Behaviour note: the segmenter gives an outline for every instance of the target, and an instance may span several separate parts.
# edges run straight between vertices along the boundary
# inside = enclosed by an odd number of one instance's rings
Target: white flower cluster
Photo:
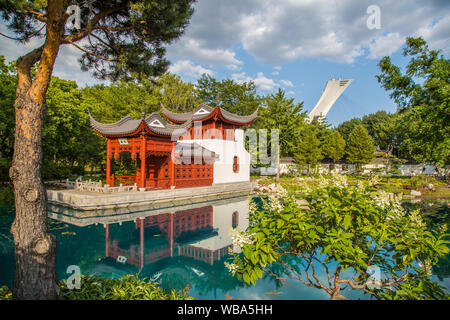
[[[416,226],[421,227],[425,227],[426,225],[422,218],[422,216],[420,212],[420,210],[415,210],[411,212],[410,212],[409,216],[408,216],[411,222],[413,222]]]
[[[271,212],[278,212],[282,211],[284,207],[282,203],[279,199],[272,195],[270,197],[269,195],[269,200],[267,204],[266,206],[265,204],[265,209]]]
[[[363,181],[358,181],[356,188],[356,192],[359,192],[357,193],[364,191],[365,189],[365,187],[363,183],[361,182]]]
[[[318,184],[318,188],[323,189],[329,186],[329,182],[330,182],[329,180],[322,176],[320,176],[319,179]]]
[[[322,176],[319,177],[318,182],[318,188],[322,188],[321,189],[325,188],[329,186],[334,186],[343,189],[348,187],[347,178],[345,175],[341,175],[336,171],[332,171],[332,177],[330,178],[326,178]]]
[[[381,190],[374,196],[374,200],[377,206],[382,207],[380,208],[384,209],[388,208],[391,204],[391,200],[390,202],[389,196],[385,191]]]
[[[254,235],[254,234],[249,235],[245,232],[242,232],[238,227],[234,229],[230,227],[230,235],[232,239],[233,245],[234,246],[241,248],[246,244],[253,244],[254,240],[252,239]]]
[[[369,181],[369,185],[371,186],[374,186],[380,183],[381,179],[379,176],[374,175],[374,177],[373,175]]]
[[[278,212],[282,211],[284,207],[282,202],[278,199],[278,196],[273,195],[269,195],[268,200],[263,200],[263,208],[265,211],[272,212]]]
[[[432,274],[432,266],[430,261],[424,261],[424,263],[420,262],[419,263],[419,267],[423,269],[425,272],[427,276],[431,276]]]
[[[250,200],[249,203],[249,213],[250,215],[255,213],[257,211],[257,207],[256,203],[252,200]]]
[[[277,191],[278,195],[282,198],[287,198],[289,195],[288,191],[280,185],[277,185]]]
[[[238,267],[236,264],[232,263],[224,262],[225,267],[229,270],[229,272],[233,274],[233,276],[236,271],[237,271]]]
[[[332,175],[333,177],[333,179],[332,179],[334,183],[332,184],[337,187],[343,189],[348,187],[347,178],[346,176],[338,174],[338,173],[333,171]]]

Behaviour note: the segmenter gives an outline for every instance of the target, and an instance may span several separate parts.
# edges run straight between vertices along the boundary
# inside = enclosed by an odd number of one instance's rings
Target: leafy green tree
[[[395,114],[390,114],[384,111],[378,111],[378,112],[364,116],[362,119],[362,124],[367,128],[368,132],[373,139],[376,146],[380,147],[381,150],[391,150],[396,147],[395,120]]]
[[[403,53],[404,57],[410,57],[410,61],[406,66],[405,74],[398,66],[393,65],[389,57],[382,58],[378,65],[382,73],[376,77],[383,88],[391,92],[390,96],[397,104],[399,111],[403,114],[399,121],[404,130],[404,143],[410,151],[413,158],[419,162],[431,162],[441,166],[449,163],[450,135],[450,103],[450,60],[445,58],[438,50],[431,50],[422,38],[407,38]]]
[[[62,0],[44,1],[20,1],[6,0],[0,2],[0,10],[9,30],[13,32],[16,40],[24,44],[34,38],[44,38],[43,44],[17,59],[17,83],[15,103],[15,136],[13,161],[9,172],[14,184],[16,216],[11,229],[15,242],[15,276],[13,290],[15,298],[26,299],[55,299],[59,291],[55,269],[56,263],[56,239],[48,232],[46,195],[41,175],[42,161],[42,130],[45,113],[45,101],[52,74],[55,61],[62,45],[72,46],[82,51],[81,66],[84,71],[93,70],[93,75],[101,79],[109,79],[115,81],[121,79],[140,79],[162,75],[166,70],[169,62],[164,58],[166,46],[182,34],[193,12],[191,0],[94,1],[80,0],[71,2]],[[74,4],[79,7],[81,20],[79,28],[70,28],[67,22],[70,16],[67,12],[68,6]],[[32,77],[31,70],[38,63],[36,72]]]
[[[0,181],[4,181],[8,180],[8,170],[10,166],[13,153],[14,135],[14,106],[15,92],[17,79],[14,73],[15,69],[12,64],[6,65],[4,56],[0,56],[0,135],[1,136],[0,143]]]
[[[347,143],[347,159],[349,163],[356,164],[357,173],[361,171],[362,164],[366,164],[370,162],[373,158],[375,154],[375,147],[372,139],[363,125],[357,125],[350,134]]]
[[[230,79],[226,79],[219,81],[209,75],[204,74],[196,83],[198,99],[211,106],[216,106],[218,95],[219,95],[220,106],[231,112],[241,115],[248,115],[255,111],[261,105],[261,100],[256,91],[256,85],[251,81],[240,84]]]
[[[146,86],[141,84],[129,81],[120,81],[109,85],[100,84],[81,89],[82,93],[81,102],[85,110],[89,109],[92,115],[98,120],[104,122],[114,122],[128,115],[130,115],[137,119],[141,117],[142,104],[144,104],[147,113],[156,112],[161,108],[158,99],[158,93],[153,91],[153,87]]]
[[[158,103],[158,108],[160,103],[170,110],[178,112],[184,112],[191,111],[200,104],[196,87],[191,83],[186,83],[181,80],[180,76],[169,73],[166,73],[158,79],[152,93]]]
[[[347,143],[348,143],[348,139],[350,134],[357,125],[361,125],[362,124],[362,120],[359,118],[353,118],[353,119],[346,121],[338,125],[337,129],[338,131]]]
[[[104,150],[104,141],[89,127],[88,108],[87,104],[82,102],[83,94],[75,82],[53,77],[47,93],[46,99],[47,110],[44,122],[43,135],[43,152],[44,156],[43,173],[44,178],[48,179],[61,178],[66,177],[72,174],[83,174],[84,169],[87,164],[91,164],[94,166],[102,161],[102,150]]]
[[[276,180],[279,181],[279,157],[282,156],[292,155],[295,151],[296,145],[299,140],[300,131],[304,125],[304,119],[306,118],[306,114],[303,110],[303,102],[296,104],[293,98],[287,98],[284,91],[282,89],[278,89],[277,93],[266,96],[263,101],[263,107],[259,115],[260,121],[258,124],[258,128],[262,128],[270,130],[275,129],[279,130],[279,143],[277,155],[277,167]]]
[[[233,244],[241,249],[241,253],[232,254],[232,263],[225,264],[232,274],[248,283],[256,284],[256,280],[268,274],[284,279],[289,278],[297,280],[306,286],[322,290],[328,294],[331,299],[346,299],[345,290],[360,290],[378,299],[415,299],[450,298],[444,288],[430,281],[430,272],[433,265],[450,251],[447,245],[448,234],[443,228],[431,234],[423,220],[419,211],[406,212],[401,206],[399,200],[391,200],[384,194],[373,195],[375,188],[370,185],[358,185],[348,186],[345,176],[335,175],[329,179],[322,178],[315,188],[308,185],[299,188],[300,193],[293,191],[288,192],[279,186],[279,193],[262,202],[264,207],[260,210],[254,203],[251,207],[250,226],[246,232],[238,230],[232,233]],[[283,273],[271,271],[275,267],[283,267]],[[378,277],[371,278],[371,272],[379,270]],[[302,203],[296,198],[302,195]]]
[[[317,137],[317,133],[315,129],[310,124],[304,128],[301,140],[298,144],[295,155],[295,162],[300,165],[307,165],[307,174],[310,174],[311,169],[317,166],[324,157],[322,152],[320,140]]]
[[[336,161],[341,159],[345,154],[345,141],[344,139],[337,130],[333,130],[329,135],[326,140],[325,145],[324,143],[323,150],[324,154],[333,160],[333,163],[336,163]]]

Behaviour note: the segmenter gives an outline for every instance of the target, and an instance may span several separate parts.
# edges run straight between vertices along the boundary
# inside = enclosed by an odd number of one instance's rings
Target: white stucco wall
[[[250,180],[250,154],[245,150],[244,143],[244,134],[243,130],[239,129],[235,131],[235,141],[216,139],[202,139],[182,140],[181,143],[196,143],[207,149],[216,153],[219,157],[214,163],[214,177],[213,184],[236,182],[244,182]],[[238,157],[239,168],[238,172],[233,172],[233,163],[234,155]]]
[[[413,176],[422,174],[429,175],[433,175],[438,173],[440,175],[448,175],[450,170],[443,168],[438,168],[432,165],[418,164],[416,165],[399,165],[400,175],[405,176]],[[276,175],[276,167],[258,167],[256,168],[252,168],[251,172],[255,174],[266,175]],[[344,166],[341,164],[336,164],[334,169],[338,172],[342,174],[353,173],[355,170],[355,165],[351,164],[345,165],[346,169],[344,171]],[[292,164],[280,163],[280,174],[292,174],[292,172],[295,172],[296,165]],[[372,170],[377,169],[384,169],[386,165],[382,164],[368,164],[362,166],[363,174],[369,174]],[[321,174],[328,174],[331,167],[327,164],[320,164],[318,167],[318,172]],[[306,169],[304,169],[302,174],[306,174]],[[381,173],[384,174],[383,170]]]
[[[233,212],[238,211],[238,226],[240,230],[247,230],[249,223],[248,217],[249,215],[248,200],[241,201],[220,205],[213,205],[213,228],[218,230],[218,235],[207,239],[202,240],[192,244],[192,246],[198,247],[214,251],[223,248],[232,244],[231,236],[229,231],[232,226],[232,220]]]

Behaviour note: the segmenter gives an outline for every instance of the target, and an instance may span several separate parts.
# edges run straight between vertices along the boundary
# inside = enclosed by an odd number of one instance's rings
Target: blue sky
[[[378,1],[370,0],[198,0],[195,6],[195,12],[184,35],[168,47],[167,56],[171,62],[170,71],[180,75],[183,80],[195,82],[204,72],[219,80],[229,78],[240,82],[254,80],[260,94],[274,93],[280,86],[298,102],[304,101],[305,111],[310,111],[318,100],[327,80],[334,78],[354,78],[355,80],[337,101],[326,117],[332,125],[381,110],[393,112],[397,109],[386,93],[379,85],[375,77],[379,72],[377,64],[384,55],[390,55],[395,64],[402,65],[406,63],[400,52],[407,36],[423,36],[433,49],[442,49],[446,57],[450,51],[450,0],[382,0]],[[99,82],[88,73],[81,71],[77,60],[81,53],[74,47],[62,47],[55,66],[54,75],[67,79],[75,80],[81,86]],[[0,36],[0,53],[10,61],[38,46],[42,40],[34,40],[24,46]],[[373,4],[379,8],[379,28],[369,28],[367,22],[375,21],[372,11],[367,11]],[[0,23],[0,32],[7,33],[5,25]]]

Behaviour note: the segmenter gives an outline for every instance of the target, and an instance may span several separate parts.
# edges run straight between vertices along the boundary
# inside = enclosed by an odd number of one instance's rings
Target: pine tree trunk
[[[14,297],[18,299],[57,299],[59,292],[56,274],[56,238],[49,233],[47,219],[47,195],[41,177],[42,158],[41,145],[41,133],[44,111],[44,105],[40,105],[29,98],[16,100],[16,126],[13,165],[9,171],[14,184],[16,215],[10,231],[14,237],[15,259],[15,271],[13,289]]]
[[[42,157],[42,147],[41,143],[43,122],[45,113],[45,97],[49,85],[54,64],[61,42],[61,36],[64,31],[63,0],[48,1],[45,44],[17,60],[17,75],[18,79],[15,104],[15,131],[14,152],[10,176],[14,185],[16,215],[11,228],[11,232],[14,238],[15,270],[13,289],[13,294],[15,299],[56,299],[60,293],[56,273],[56,238],[49,233],[47,215],[47,194],[41,177]],[[40,62],[35,77],[31,78],[31,69],[36,62]]]

